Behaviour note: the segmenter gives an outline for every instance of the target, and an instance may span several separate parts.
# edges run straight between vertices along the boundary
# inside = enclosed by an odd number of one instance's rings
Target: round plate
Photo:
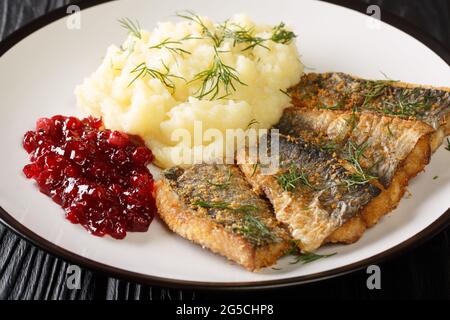
[[[295,284],[326,278],[361,268],[422,240],[445,227],[450,218],[450,197],[450,172],[448,168],[450,153],[442,147],[434,154],[430,165],[410,185],[411,196],[403,199],[398,208],[370,230],[355,244],[327,246],[318,252],[323,253],[337,252],[334,256],[305,265],[291,264],[293,257],[286,257],[280,260],[275,269],[268,268],[258,273],[252,273],[171,233],[157,218],[146,233],[131,233],[122,241],[91,236],[82,227],[70,223],[65,219],[62,209],[38,191],[35,184],[25,178],[21,171],[28,159],[21,145],[22,134],[33,127],[36,119],[43,116],[76,114],[74,88],[99,65],[108,45],[112,43],[120,44],[125,39],[125,32],[117,22],[117,18],[126,17],[137,19],[144,29],[152,29],[158,21],[174,19],[174,13],[186,8],[220,21],[238,12],[247,13],[258,22],[275,24],[284,20],[298,35],[297,44],[305,65],[317,72],[340,71],[368,78],[383,78],[382,71],[391,78],[409,82],[450,87],[450,68],[446,62],[418,40],[389,25],[352,10],[324,2],[287,0],[282,1],[232,0],[221,2],[219,11],[215,1],[145,0],[103,2],[94,1],[83,4],[80,29],[69,29],[65,8],[52,13],[9,37],[0,47],[0,86],[2,93],[2,103],[0,107],[0,143],[3,155],[0,170],[0,215],[2,220],[18,232],[43,248],[76,263],[142,282],[171,286],[188,286],[200,288],[216,288],[269,287]],[[448,53],[430,40],[429,45],[449,62]]]

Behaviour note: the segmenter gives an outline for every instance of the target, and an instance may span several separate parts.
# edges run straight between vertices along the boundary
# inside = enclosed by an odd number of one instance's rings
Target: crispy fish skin
[[[264,193],[273,205],[277,219],[287,225],[293,237],[302,251],[311,252],[319,248],[330,235],[354,216],[381,191],[369,183],[348,186],[347,182],[351,178],[352,172],[343,167],[338,159],[323,151],[315,145],[309,142],[287,136],[279,135],[279,154],[280,166],[278,170],[271,174],[264,174],[260,168],[252,164],[248,156],[249,152],[243,149],[239,151],[237,157],[239,166],[249,182],[256,190]],[[293,188],[287,189],[283,181],[290,174],[290,179],[298,182]],[[292,176],[293,169],[297,172],[296,176]]]
[[[304,137],[317,142],[325,149],[331,152],[335,152],[343,158],[348,158],[348,148],[349,142],[356,146],[364,145],[364,152],[361,156],[359,163],[364,170],[373,177],[377,177],[381,193],[364,208],[359,217],[354,217],[330,236],[326,241],[349,243],[357,241],[362,235],[366,228],[374,225],[385,215],[397,207],[406,190],[409,181],[425,168],[429,162],[436,133],[431,126],[421,121],[411,120],[381,114],[369,111],[363,112],[310,108],[304,107],[287,108],[277,126],[281,133]]]
[[[242,174],[236,166],[203,164],[193,166],[187,169],[176,167],[164,171],[162,180],[157,182],[156,202],[160,216],[170,229],[181,236],[226,257],[251,271],[255,271],[271,265],[291,247],[290,236],[284,227],[275,219],[269,203],[254,193]]]
[[[353,218],[333,233],[327,240],[327,242],[338,243],[352,243],[358,240],[367,228],[374,225],[385,215],[395,209],[406,191],[409,181],[420,172],[429,161],[431,154],[429,136],[423,136],[417,143],[415,147],[412,151],[400,165],[393,178],[388,188],[384,188],[380,185],[381,193],[376,197],[362,210],[360,215]]]
[[[450,134],[450,88],[437,88],[429,86],[422,86],[391,80],[370,80],[358,78],[347,74],[336,72],[338,73],[310,73],[303,76],[298,84],[289,91],[293,101],[294,105],[307,108],[337,110],[353,110],[374,112],[383,115],[424,122],[431,126],[436,130],[431,139],[432,151],[436,150],[442,142],[445,136]]]
[[[293,107],[285,109],[281,119],[277,126],[281,133],[313,141],[329,152],[336,152],[342,159],[348,159],[353,156],[357,147],[361,152],[358,161],[362,168],[369,174],[377,178],[384,188],[388,188],[394,178],[395,174],[408,156],[416,147],[420,139],[430,142],[430,137],[433,132],[433,128],[423,122],[415,121],[380,115],[372,112],[361,113],[357,112],[321,110]],[[423,170],[429,160],[429,156],[424,158],[414,175]],[[427,151],[424,155],[430,154]]]

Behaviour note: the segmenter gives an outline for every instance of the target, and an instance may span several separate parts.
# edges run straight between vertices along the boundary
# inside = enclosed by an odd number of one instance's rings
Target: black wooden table
[[[39,249],[0,224],[0,299],[140,299],[163,300],[183,300],[225,298],[231,295],[226,293],[171,289],[147,286],[113,278],[106,274],[84,269],[82,271],[81,290],[69,290],[66,284],[68,263]],[[366,284],[367,275],[364,269],[341,277],[291,288],[261,291],[252,293],[252,298],[293,298],[297,299],[308,298],[359,298],[364,299],[393,298],[450,298],[450,227],[433,238],[408,252],[380,264],[382,290],[368,290]],[[446,0],[423,1],[419,0],[376,1],[360,0],[359,2],[379,5],[383,12],[390,12],[407,20],[442,43],[448,48],[450,47],[449,33],[450,27],[450,1]],[[75,1],[67,0],[0,0],[0,40],[32,20],[58,7],[67,5]],[[233,298],[249,298],[247,293],[232,292]]]

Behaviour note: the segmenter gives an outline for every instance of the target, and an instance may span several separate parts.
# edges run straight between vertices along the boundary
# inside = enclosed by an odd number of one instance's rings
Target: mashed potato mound
[[[167,22],[158,24],[157,28],[150,32],[142,30],[130,34],[122,46],[111,45],[107,50],[105,58],[97,70],[75,89],[78,106],[84,113],[103,118],[106,127],[141,136],[154,153],[157,165],[164,168],[179,164],[176,156],[183,152],[191,154],[202,152],[205,158],[214,157],[219,143],[213,139],[196,141],[176,139],[177,129],[185,129],[194,136],[194,122],[201,122],[203,130],[212,128],[224,133],[226,129],[245,128],[252,122],[259,128],[268,128],[277,123],[290,99],[283,91],[297,83],[301,76],[303,69],[294,41],[272,41],[276,27],[256,24],[244,15],[236,15],[224,24],[216,24],[206,17],[192,16],[196,21],[185,19],[177,23]],[[214,76],[206,83],[205,71],[212,71],[217,58],[235,78],[228,85],[218,80],[218,92],[214,97],[214,91],[202,97],[202,86],[207,91],[214,87]],[[265,39],[258,44],[248,48],[253,42],[235,41],[240,30],[256,39]],[[211,35],[221,40],[216,43]]]

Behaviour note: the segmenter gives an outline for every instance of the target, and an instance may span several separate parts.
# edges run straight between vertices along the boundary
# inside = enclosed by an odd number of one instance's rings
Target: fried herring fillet
[[[175,167],[165,170],[161,180],[157,182],[156,201],[160,217],[171,230],[183,237],[190,240],[243,266],[250,271],[255,271],[273,264],[291,247],[291,239],[287,231],[275,218],[269,202],[254,193],[237,167],[229,165],[201,164],[186,169]]]

